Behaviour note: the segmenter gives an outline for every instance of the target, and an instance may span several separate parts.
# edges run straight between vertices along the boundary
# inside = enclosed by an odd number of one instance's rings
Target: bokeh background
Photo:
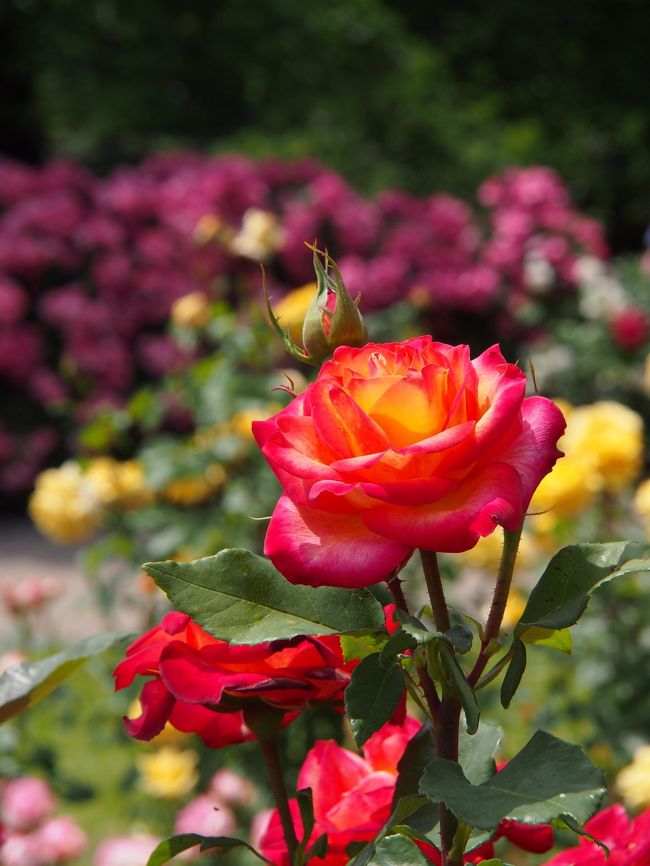
[[[547,557],[565,543],[628,538],[645,546],[650,528],[647,427],[650,416],[650,157],[650,17],[642,0],[613,3],[439,3],[339,0],[309,6],[300,1],[6,0],[0,6],[0,519],[3,668],[108,628],[147,628],[163,614],[165,601],[139,570],[143,560],[197,558],[234,545],[258,549],[278,488],[251,439],[250,421],[276,412],[314,373],[290,358],[267,324],[260,264],[277,314],[296,340],[314,288],[310,241],[333,254],[375,340],[402,339],[422,332],[481,350],[498,339],[511,360],[533,367],[538,391],[559,400],[569,421],[564,460],[538,491],[524,537],[519,581],[509,614],[511,627]],[[126,739],[119,721],[137,695],[112,692],[110,655],[94,660],[41,705],[0,730],[3,818],[19,841],[0,851],[1,866],[28,866],[12,851],[42,851],[33,863],[144,864],[153,841],[180,826],[207,832],[200,806],[179,815],[201,795],[220,805],[228,829],[244,830],[268,798],[253,752],[210,753],[197,741],[172,735],[146,746]],[[583,743],[609,774],[613,795],[633,812],[650,805],[649,584],[640,576],[601,589],[574,638],[573,655],[543,646],[531,651],[533,672],[506,719],[506,757],[527,739],[534,724]],[[471,554],[444,562],[452,597],[481,615],[500,543],[490,538]],[[284,743],[294,774],[313,735],[346,737],[338,721],[314,712]],[[14,818],[20,796],[42,804],[28,819]],[[21,795],[9,779],[42,780]],[[70,823],[42,833],[53,813]],[[489,713],[499,717],[497,701],[488,695]]]

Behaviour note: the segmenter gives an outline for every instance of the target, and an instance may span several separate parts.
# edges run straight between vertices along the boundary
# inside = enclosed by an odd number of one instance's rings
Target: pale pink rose
[[[51,818],[36,831],[35,835],[40,845],[45,859],[48,864],[63,864],[80,856],[86,848],[87,836],[72,818],[65,816]]]
[[[174,828],[175,834],[194,833],[205,836],[221,836],[230,835],[235,831],[236,823],[235,817],[230,809],[217,803],[210,795],[200,795],[191,801],[177,813]]]
[[[0,863],[4,866],[43,866],[46,862],[40,843],[35,834],[9,834],[0,847]]]
[[[44,780],[31,777],[11,779],[4,789],[0,813],[4,824],[11,830],[25,831],[34,827],[42,821],[55,808],[55,800],[52,791]]]
[[[254,803],[257,795],[255,787],[245,778],[229,769],[221,769],[214,774],[209,785],[209,793],[222,803],[235,806],[249,806]]]
[[[160,838],[145,834],[130,836],[111,837],[103,841],[97,848],[91,866],[145,866],[151,854],[159,843]]]

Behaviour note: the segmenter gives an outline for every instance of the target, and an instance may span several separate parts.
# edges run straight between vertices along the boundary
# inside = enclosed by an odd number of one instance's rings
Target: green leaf
[[[307,851],[306,862],[308,862],[313,858],[325,858],[328,851],[329,842],[327,834],[323,833],[317,837],[317,838]]]
[[[410,635],[420,644],[425,644],[440,636],[439,632],[430,630],[416,617],[401,610],[397,609],[394,613],[394,617],[400,624],[403,631]]]
[[[650,570],[650,560],[629,560],[635,545],[624,542],[571,545],[560,550],[550,561],[544,573],[531,593],[528,602],[515,631],[518,638],[528,629],[535,626],[551,629],[563,629],[575,624],[586,608],[590,593],[603,582],[625,574]]]
[[[405,684],[404,673],[400,664],[396,661],[387,668],[382,665],[380,653],[376,653],[364,659],[353,671],[350,683],[345,692],[345,708],[357,745],[361,746],[368,738],[388,721],[397,708],[404,694]]]
[[[502,683],[500,697],[502,706],[507,709],[510,705],[511,701],[519,686],[525,670],[527,661],[527,657],[526,648],[522,640],[515,639],[512,645],[512,656]]]
[[[398,777],[393,802],[393,813],[387,824],[388,831],[393,830],[402,824],[439,846],[439,839],[432,832],[439,822],[438,805],[418,795],[420,780],[427,765],[436,758],[435,738],[431,725],[426,723],[410,741],[398,765]],[[475,735],[469,735],[465,727],[461,727],[459,741],[459,761],[468,780],[477,785],[489,779],[495,772],[494,754],[500,745],[503,731],[499,728],[483,721]],[[490,837],[481,832],[476,841],[472,840],[472,848],[482,844]]]
[[[242,840],[236,838],[225,836],[207,837],[192,833],[173,836],[160,842],[148,859],[146,866],[161,866],[179,854],[198,845],[201,852],[217,848],[221,849],[225,852],[237,847],[244,847],[265,863],[271,863],[250,845]]]
[[[381,664],[385,666],[393,663],[396,656],[406,650],[417,647],[417,641],[404,630],[400,629],[392,635],[381,650],[380,659]]]
[[[453,652],[442,639],[438,644],[438,650],[446,671],[450,678],[463,707],[466,719],[468,733],[473,734],[477,731],[480,718],[480,709],[476,695],[469,684],[461,667]]]
[[[610,856],[610,848],[601,841],[589,833],[577,824],[573,818],[569,815],[564,814],[552,821],[552,826],[561,829],[568,829],[592,842],[600,847],[608,859]]]
[[[520,753],[513,758],[504,769],[480,785],[474,785],[466,778],[460,765],[444,759],[435,759],[427,766],[420,785],[420,791],[435,802],[443,801],[461,822],[486,830],[494,830],[504,818],[528,823],[547,823],[560,816],[567,815],[580,826],[598,809],[605,792],[604,773],[592,765],[582,750],[544,732],[538,731]]]
[[[389,835],[380,840],[376,846],[374,855],[367,866],[428,866],[429,862],[414,842],[406,836],[400,835]]]
[[[570,655],[572,651],[572,639],[571,632],[569,628],[555,630],[534,626],[527,629],[522,633],[521,638],[525,643],[535,645],[548,647]]]
[[[471,649],[473,641],[473,635],[471,630],[466,626],[462,624],[455,624],[448,630],[444,634],[451,642],[460,654],[465,654]]]
[[[244,550],[228,549],[213,556],[186,563],[170,561],[144,564],[143,568],[167,594],[175,609],[188,614],[211,635],[235,644],[254,644],[306,634],[315,635],[367,633],[384,629],[384,614],[381,604],[365,589],[351,590],[328,587],[316,588],[289,583],[268,560]]]
[[[77,643],[65,650],[35,662],[25,662],[10,668],[0,677],[0,723],[9,720],[40,701],[48,695],[61,683],[89,659],[102,653],[112,647],[134,636],[126,632],[116,632],[94,636]]]
[[[374,653],[381,651],[386,642],[386,634],[379,635],[371,634],[360,635],[362,636],[348,635],[341,635],[341,645],[343,654],[345,661],[355,660],[361,660]]]

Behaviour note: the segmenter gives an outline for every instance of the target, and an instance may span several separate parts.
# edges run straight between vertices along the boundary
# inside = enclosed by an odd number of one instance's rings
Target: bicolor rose
[[[160,625],[149,631],[127,649],[126,657],[115,670],[116,689],[129,686],[137,674],[154,677],[143,687],[141,697],[142,713],[137,719],[125,719],[126,731],[138,739],[150,739],[160,733],[167,721],[180,730],[197,732],[207,745],[215,748],[249,739],[253,736],[243,721],[242,709],[254,699],[285,711],[282,724],[288,724],[298,713],[314,703],[328,702],[340,709],[344,692],[357,661],[344,661],[339,637],[303,637],[252,646],[232,646],[209,635],[185,614],[169,613]]]
[[[507,363],[496,345],[471,360],[468,347],[437,343],[427,336],[399,343],[369,344],[359,349],[340,347],[321,369],[316,381],[273,418],[252,424],[258,444],[284,488],[266,533],[265,552],[292,583],[360,587],[385,579],[416,547],[432,551],[465,552],[500,525],[511,532],[520,528],[533,492],[561,454],[555,446],[566,425],[559,409],[545,397],[525,397],[526,377],[516,365]]]

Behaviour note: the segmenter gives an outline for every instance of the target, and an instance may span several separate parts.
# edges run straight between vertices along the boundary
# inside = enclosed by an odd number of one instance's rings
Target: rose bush
[[[507,363],[496,345],[472,360],[467,346],[451,346],[423,337],[399,343],[369,344],[359,349],[339,348],[320,371],[317,380],[272,419],[253,423],[254,436],[284,489],[270,521],[264,551],[291,582],[315,585],[364,586],[384,579],[416,548],[441,552],[462,552],[500,525],[509,530],[519,530],[534,490],[561,454],[555,446],[565,427],[562,412],[550,401],[541,397],[525,397],[526,377],[518,367]]]
[[[134,719],[125,719],[126,730],[132,737],[148,740],[160,733],[167,722],[181,731],[196,732],[208,746],[214,748],[251,739],[252,735],[244,721],[242,709],[254,699],[284,710],[283,724],[289,724],[301,710],[314,703],[327,702],[341,705],[344,690],[358,661],[344,661],[339,637],[307,637],[250,646],[234,646],[210,636],[187,616],[173,612],[164,617],[162,624],[148,632],[128,647],[125,658],[117,667],[114,674],[117,690],[129,686],[136,675],[153,676],[141,690],[142,714]]]

